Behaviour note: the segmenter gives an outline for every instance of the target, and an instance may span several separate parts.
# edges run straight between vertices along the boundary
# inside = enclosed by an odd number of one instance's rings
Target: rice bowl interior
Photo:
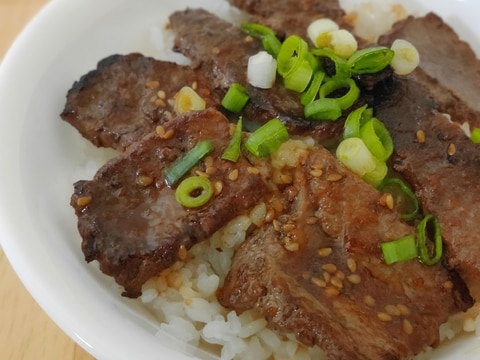
[[[280,358],[320,358],[321,351],[316,348],[308,349],[285,337],[277,335],[266,327],[266,322],[251,311],[238,316],[221,308],[214,293],[228,271],[230,258],[236,245],[244,239],[246,229],[264,215],[265,208],[261,203],[246,216],[238,217],[205,243],[199,244],[189,254],[192,260],[174,267],[146,284],[141,299],[134,301],[120,297],[121,289],[110,279],[101,274],[96,264],[86,265],[81,254],[74,216],[68,205],[72,183],[81,178],[91,178],[96,171],[114,152],[99,150],[79,137],[75,131],[57,119],[72,81],[95,66],[98,60],[110,54],[138,51],[157,58],[182,62],[187,59],[170,52],[172,38],[163,30],[167,17],[173,10],[191,6],[201,6],[238,23],[244,18],[221,0],[196,2],[186,0],[165,4],[149,0],[133,3],[111,0],[100,4],[92,0],[75,2],[67,5],[58,0],[52,2],[27,28],[5,59],[0,71],[0,113],[3,118],[19,119],[12,124],[4,125],[3,142],[5,149],[16,149],[15,155],[1,160],[4,169],[13,169],[1,190],[2,245],[12,264],[27,287],[47,313],[73,338],[96,357],[102,359],[150,358],[156,354],[174,359],[193,358],[229,358],[238,353],[246,359],[267,357],[275,353]],[[476,308],[470,314],[455,317],[441,329],[442,337],[449,340],[434,352],[428,351],[418,358],[451,359],[474,355],[478,349],[479,321]],[[473,15],[479,6],[473,0],[460,3],[453,1],[436,5],[441,15],[465,37],[469,39],[478,55],[480,50],[479,29]],[[432,5],[425,1],[410,1],[403,4],[409,13],[422,14]],[[344,0],[347,9],[355,8],[356,2]],[[31,58],[36,58],[36,67],[31,66]],[[27,90],[21,86],[21,82],[30,84]],[[52,38],[59,39],[54,43],[44,41]]]

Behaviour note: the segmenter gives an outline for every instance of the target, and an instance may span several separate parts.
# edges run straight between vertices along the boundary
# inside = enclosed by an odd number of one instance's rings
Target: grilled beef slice
[[[132,143],[140,139],[170,118],[173,110],[168,101],[184,86],[191,86],[196,83],[197,91],[206,101],[208,106],[219,102],[208,89],[209,82],[199,71],[194,71],[189,67],[163,61],[159,61],[135,53],[127,55],[112,55],[99,62],[97,68],[83,76],[76,82],[68,92],[65,107],[61,115],[62,118],[73,126],[86,138],[98,147],[109,147],[119,150],[123,150]],[[165,92],[159,98],[158,94],[159,90]]]
[[[480,106],[477,100],[480,89],[480,63],[467,43],[460,40],[455,32],[436,15],[430,13],[423,17],[417,18],[410,17],[396,24],[391,33],[380,38],[380,43],[388,46],[397,38],[404,38],[412,42],[419,50],[421,59],[419,68],[406,78],[395,78],[391,88],[385,90],[385,95],[377,99],[376,114],[386,125],[393,137],[395,150],[392,161],[394,167],[412,186],[421,203],[424,212],[437,215],[441,223],[443,239],[446,245],[449,265],[458,270],[477,299],[480,295],[480,288],[477,280],[480,273],[480,257],[476,251],[480,238],[477,228],[480,211],[480,186],[476,180],[480,175],[480,147],[469,140],[459,125],[467,121],[472,128],[480,126]],[[425,133],[425,141],[417,139],[417,130]]]
[[[295,34],[307,38],[307,27],[313,21],[319,18],[329,18],[337,22],[342,28],[348,28],[349,26],[344,20],[345,12],[340,6],[338,0],[329,0],[325,1],[321,0],[281,0],[277,1],[265,0],[230,0],[231,4],[253,15],[251,21],[263,24],[270,27],[280,34],[289,35]]]
[[[341,133],[343,129],[343,122],[312,122],[304,119],[304,113],[299,94],[284,87],[282,80],[277,77],[277,81],[272,89],[261,89],[251,86],[247,80],[247,66],[249,57],[263,49],[260,41],[247,36],[242,30],[235,26],[202,9],[188,9],[184,11],[177,11],[170,16],[170,25],[175,34],[175,49],[191,59],[193,67],[202,69],[203,73],[210,78],[214,86],[220,93],[225,93],[232,83],[239,83],[245,86],[251,97],[245,109],[245,117],[258,123],[264,123],[269,120],[276,117],[283,121],[289,129],[290,134],[308,134],[320,140],[329,139]]]
[[[139,297],[144,282],[164,269],[172,265],[180,258],[182,251],[190,249],[194,244],[209,237],[227,222],[258,203],[267,191],[265,184],[260,175],[250,174],[248,170],[249,164],[242,156],[236,164],[219,158],[230,138],[228,121],[221,113],[211,109],[185,115],[170,121],[163,126],[167,135],[171,130],[175,133],[162,137],[153,133],[131,146],[123,153],[102,167],[91,181],[79,181],[75,183],[71,203],[78,218],[78,228],[83,240],[81,245],[87,262],[97,260],[103,273],[114,277],[117,282],[125,288],[124,295],[130,297]],[[208,167],[216,170],[210,177],[212,183],[223,183],[222,191],[202,207],[189,209],[181,206],[175,199],[175,190],[166,186],[163,172],[171,163],[200,141],[209,138],[216,149],[211,154],[213,161]],[[228,180],[228,173],[238,168],[238,179],[234,181]]]
[[[425,16],[416,18],[410,17],[395,24],[391,32],[379,38],[380,45],[390,46],[395,39],[405,39],[413,43],[419,51],[420,57],[420,67],[427,76],[416,79],[420,81],[428,79],[425,85],[439,102],[442,111],[451,115],[453,121],[461,123],[468,122],[471,127],[480,127],[480,104],[479,100],[480,88],[480,62],[467,42],[461,41],[453,29],[435,14],[430,13]]]
[[[309,346],[318,345],[326,352],[329,359],[407,359],[428,347],[438,344],[438,328],[451,315],[472,305],[472,300],[465,286],[458,276],[448,272],[440,263],[432,267],[425,266],[414,260],[388,265],[383,262],[379,243],[414,233],[414,229],[401,221],[399,214],[380,204],[381,194],[342,167],[327,150],[313,150],[293,172],[293,185],[283,192],[291,203],[274,223],[258,229],[244,242],[234,256],[231,269],[218,296],[222,305],[240,312],[254,307],[278,330],[294,334],[299,341]],[[322,169],[324,174],[314,176],[311,169]]]
[[[480,237],[478,230],[478,222],[480,211],[480,184],[477,180],[480,176],[480,147],[469,139],[457,123],[451,122],[449,117],[440,111],[443,104],[435,98],[438,84],[434,82],[425,88],[428,78],[420,69],[406,79],[397,78],[388,97],[376,106],[376,114],[385,124],[392,136],[395,145],[395,149],[391,159],[395,170],[399,172],[413,188],[421,204],[424,213],[437,216],[441,224],[443,239],[446,246],[446,257],[451,267],[455,268],[466,281],[475,297],[479,297],[478,280],[480,273],[480,259],[478,248]],[[425,135],[425,141],[417,139],[417,131],[422,131]],[[466,105],[458,102],[460,108]]]

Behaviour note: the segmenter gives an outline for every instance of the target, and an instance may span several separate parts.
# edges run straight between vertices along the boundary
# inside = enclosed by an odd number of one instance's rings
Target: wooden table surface
[[[65,334],[42,310],[27,291],[13,270],[0,247],[0,360],[15,360],[19,359],[28,360],[92,360],[93,358]],[[0,0],[0,60],[3,58],[9,47],[26,24],[49,0]]]

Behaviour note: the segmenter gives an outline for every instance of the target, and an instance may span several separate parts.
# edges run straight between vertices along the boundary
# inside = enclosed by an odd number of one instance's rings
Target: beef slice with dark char
[[[169,120],[174,112],[168,101],[184,86],[196,86],[198,92],[207,103],[207,108],[220,102],[209,90],[209,82],[199,71],[194,71],[189,67],[169,62],[156,60],[136,53],[125,55],[112,55],[100,61],[96,69],[89,72],[76,81],[68,92],[65,106],[61,116],[66,121],[76,128],[83,136],[97,146],[113,148],[122,151],[133,142],[137,141],[160,125]],[[164,93],[158,97],[159,91]]]
[[[143,283],[180,259],[180,252],[190,249],[193,245],[208,238],[231,219],[245,212],[262,200],[268,191],[262,176],[249,173],[249,163],[243,156],[235,163],[220,159],[220,155],[227,145],[230,138],[228,121],[222,114],[212,109],[200,112],[189,113],[164,124],[165,133],[174,130],[173,137],[163,138],[155,133],[148,135],[102,167],[91,181],[79,181],[75,184],[71,202],[78,218],[78,228],[82,238],[82,249],[88,262],[95,260],[99,262],[101,271],[115,278],[116,282],[125,288],[124,295],[130,297],[139,297]],[[213,184],[222,184],[221,192],[213,197],[207,204],[197,208],[185,208],[175,200],[175,190],[165,185],[164,171],[172,162],[184,154],[198,142],[210,138],[215,148],[210,156],[213,160],[209,166],[217,170],[209,177]],[[238,179],[234,182],[227,178],[233,169],[238,169]],[[200,170],[206,171],[200,163]]]
[[[433,13],[420,17],[411,16],[395,24],[392,30],[379,38],[379,44],[389,46],[397,39],[404,39],[409,41],[418,49],[420,56],[420,67],[425,75],[417,78],[429,88],[429,93],[435,94],[435,98],[439,100],[440,110],[450,115],[452,120],[460,123],[467,122],[473,127],[480,127],[480,62],[469,44],[461,39],[451,26],[444,22],[441,17]]]
[[[234,256],[231,269],[218,295],[221,304],[240,313],[254,307],[264,316],[272,327],[281,331],[294,334],[299,341],[309,346],[318,345],[325,351],[329,359],[406,359],[439,342],[439,327],[451,315],[472,306],[472,300],[465,285],[457,275],[448,271],[440,264],[428,268],[415,260],[386,265],[383,260],[379,246],[381,242],[393,240],[414,233],[415,229],[401,221],[399,214],[381,204],[379,192],[342,167],[326,149],[312,151],[294,171],[293,184],[284,191],[290,204],[274,223],[255,230],[244,242]],[[311,175],[311,169],[323,169],[323,175]],[[292,247],[292,243],[298,244],[298,248]]]
[[[477,180],[480,176],[480,146],[469,139],[458,123],[450,121],[450,117],[441,111],[444,103],[436,97],[438,84],[431,81],[420,69],[406,78],[396,78],[388,92],[388,96],[375,107],[376,116],[384,122],[393,138],[395,149],[391,159],[394,169],[400,173],[412,187],[418,197],[424,214],[432,214],[439,217],[444,244],[446,248],[445,255],[450,266],[458,271],[465,280],[476,298],[480,295],[478,281],[480,274],[480,234],[478,230],[480,207],[480,184]],[[417,139],[417,131],[424,132],[425,141]],[[458,107],[462,108],[466,104],[458,102]]]
[[[246,87],[251,98],[244,110],[244,116],[254,122],[261,124],[276,117],[283,121],[289,130],[290,134],[308,134],[318,139],[330,139],[341,133],[343,128],[343,121],[331,122],[310,121],[305,119],[303,107],[300,101],[300,94],[285,88],[282,80],[278,77],[272,89],[262,89],[251,86],[247,80],[247,69],[249,57],[263,50],[261,43],[258,39],[253,39],[239,28],[207,11],[200,9],[188,9],[183,11],[177,11],[170,16],[170,24],[175,36],[175,49],[191,59],[193,67],[202,69],[203,73],[210,78],[219,93],[225,93],[232,83],[239,83]]]

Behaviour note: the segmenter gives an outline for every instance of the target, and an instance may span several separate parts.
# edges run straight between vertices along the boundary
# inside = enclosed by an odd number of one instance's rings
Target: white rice
[[[160,328],[185,342],[186,348],[199,347],[207,348],[221,359],[320,359],[324,356],[319,348],[307,348],[289,337],[276,333],[268,328],[266,320],[253,310],[247,311],[240,315],[225,309],[219,304],[215,295],[229,270],[231,258],[235,249],[244,241],[246,232],[252,223],[262,223],[265,216],[265,204],[261,203],[253,209],[250,214],[237,217],[214,235],[210,240],[194,246],[189,252],[187,259],[166,270],[159,276],[150,280],[144,285],[141,299],[156,315],[161,323]]]
[[[218,302],[215,295],[228,272],[234,251],[245,238],[246,231],[252,223],[260,226],[266,214],[266,204],[260,204],[248,214],[235,218],[209,240],[195,246],[188,252],[188,258],[183,262],[179,262],[145,284],[140,300],[158,319],[160,330],[179,340],[189,352],[202,358],[239,359],[299,359],[325,359],[324,355],[318,347],[308,348],[296,342],[293,336],[280,334],[268,328],[266,321],[253,310],[247,311],[239,315],[222,307]],[[400,17],[406,15],[397,8],[392,12],[393,1],[388,0],[366,3],[350,0],[341,0],[342,6],[356,14],[356,30],[359,35],[375,41],[377,34],[385,32]],[[480,336],[480,318],[478,306],[464,314],[455,315],[440,328],[440,336],[443,342],[448,342],[459,334],[467,332]],[[172,34],[165,30],[165,23],[150,29],[150,40],[156,49],[158,58],[188,64],[188,59],[171,51],[173,40]],[[203,2],[201,6],[236,24],[246,18],[241,12],[233,9],[223,0],[209,0]],[[83,174],[74,174],[74,178],[90,178],[99,167],[98,156],[86,156],[97,160],[85,164]],[[432,359],[435,353],[432,349],[428,349],[415,359],[422,360]],[[103,157],[108,158],[112,156],[112,152],[106,152]],[[306,142],[311,146],[311,141]]]

